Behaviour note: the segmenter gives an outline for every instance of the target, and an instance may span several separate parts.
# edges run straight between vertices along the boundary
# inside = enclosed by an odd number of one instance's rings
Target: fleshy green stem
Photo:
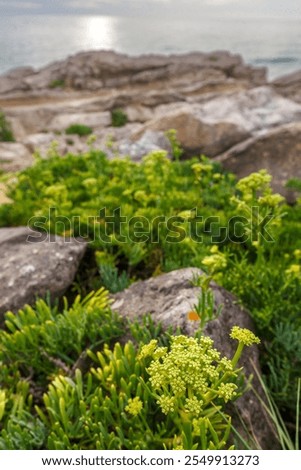
[[[239,342],[237,348],[236,352],[235,353],[231,362],[233,367],[234,369],[240,358],[245,345],[244,344],[243,342]]]

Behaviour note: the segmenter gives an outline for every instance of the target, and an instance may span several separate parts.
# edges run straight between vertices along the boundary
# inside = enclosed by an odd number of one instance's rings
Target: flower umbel
[[[128,404],[125,408],[125,411],[134,416],[136,416],[139,414],[143,407],[143,404],[139,397],[134,397],[136,398],[130,399],[128,400]]]
[[[237,326],[234,326],[231,331],[230,336],[233,339],[235,339],[242,343],[246,346],[250,346],[253,344],[258,344],[260,343],[260,339],[252,332],[250,330],[245,328],[241,328]]]
[[[237,327],[239,326],[234,326],[231,331],[230,336],[233,339],[235,339],[239,341],[235,354],[232,360],[232,364],[234,368],[240,358],[240,357],[245,346],[250,346],[254,344],[258,344],[260,343],[260,339],[253,333],[249,330],[245,328]]]

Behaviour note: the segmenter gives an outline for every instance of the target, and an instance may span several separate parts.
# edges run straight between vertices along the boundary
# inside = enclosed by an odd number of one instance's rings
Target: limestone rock
[[[7,172],[18,171],[23,169],[29,166],[33,163],[33,159],[31,154],[24,144],[13,142],[0,142],[0,169]]]
[[[158,132],[147,130],[141,137],[140,139],[135,142],[132,142],[128,139],[126,139],[117,144],[118,154],[120,156],[130,156],[133,161],[139,161],[145,156],[151,152],[156,151],[163,150],[167,151],[170,156],[171,152],[171,146],[169,141],[163,132]]]
[[[24,91],[28,89],[28,87],[23,80],[28,76],[33,75],[35,72],[32,67],[20,67],[13,70],[7,72],[0,77],[0,94],[3,94],[19,90]]]
[[[200,108],[196,110],[206,123],[214,123],[224,121],[240,126],[248,132],[255,134],[263,129],[267,129],[279,125],[295,121],[301,120],[301,106],[294,102],[279,95],[269,87],[259,87],[244,91],[225,96],[218,97],[203,104]]]
[[[86,143],[86,138],[81,139],[78,135],[57,135],[51,132],[49,133],[45,133],[31,134],[24,140],[24,144],[32,153],[37,151],[42,158],[47,158],[53,144],[57,145],[56,146],[58,155],[64,156],[68,153],[79,154],[83,152],[88,150],[88,146],[84,144]]]
[[[286,75],[277,79],[272,82],[272,85],[276,91],[286,97],[299,103],[301,103],[301,69],[299,71]]]
[[[79,124],[88,126],[94,129],[106,127],[110,126],[111,122],[111,116],[109,112],[100,112],[96,113],[87,113],[61,114],[56,116],[50,123],[48,129],[54,131],[64,131],[70,126],[74,124]]]
[[[161,55],[146,55],[138,57],[132,57],[110,51],[93,51],[76,54],[63,61],[55,62],[37,71],[29,68],[14,71],[0,78],[0,93],[45,90],[49,89],[56,83],[60,83],[66,88],[94,91],[103,88],[122,87],[135,84],[141,85],[153,82],[166,82],[187,75],[187,84],[192,77],[205,70],[210,70],[214,72],[222,72],[225,78],[232,78],[246,81],[254,86],[266,83],[266,69],[253,67],[245,65],[241,57],[225,51],[216,51],[208,54],[198,52],[186,54],[169,56]]]
[[[235,173],[240,178],[248,175],[261,169],[265,169],[273,176],[272,185],[274,190],[286,196],[289,200],[293,200],[293,193],[284,187],[288,179],[293,178],[301,178],[301,122],[280,126],[268,131],[262,135],[257,136],[237,145],[215,159],[221,162],[224,168]]]
[[[147,122],[137,134],[132,136],[135,141],[147,130],[158,131],[166,131],[172,128],[177,131],[177,137],[186,154],[189,155],[203,153],[210,157],[214,157],[250,137],[272,127],[294,121],[301,120],[301,106],[296,103],[281,96],[268,87],[259,87],[251,89],[219,96],[201,103],[187,103],[178,102],[157,107],[155,111],[155,116],[152,120]]]
[[[197,302],[200,289],[193,286],[191,281],[195,275],[201,274],[201,271],[195,268],[186,268],[143,281],[137,282],[124,291],[114,295],[112,309],[124,316],[132,319],[141,317],[144,313],[150,313],[156,323],[161,322],[165,328],[171,327],[175,330],[179,326],[186,335],[193,335],[198,326],[196,322],[189,321],[187,316]],[[215,284],[212,284],[217,306],[223,304],[222,314],[215,320],[208,323],[204,332],[214,340],[215,347],[228,357],[232,357],[237,344],[228,337],[231,327],[235,325],[254,330],[249,314],[239,306],[234,296]],[[253,392],[246,392],[236,403],[237,408],[250,432],[254,432],[257,440],[264,449],[270,449],[275,447],[274,436],[269,426],[268,420],[260,403]],[[247,376],[254,373],[253,363],[259,371],[259,349],[253,345],[244,355],[241,362]],[[234,423],[241,433],[245,434],[238,419],[234,419]],[[255,376],[253,384],[260,393],[260,385]]]
[[[57,236],[50,236],[43,232],[36,232],[26,227],[19,227],[15,228],[0,228],[0,255],[2,268],[0,274],[0,317],[0,322],[3,322],[3,314],[10,309],[15,312],[27,303],[32,304],[38,296],[43,297],[48,291],[53,298],[62,295],[71,284],[74,278],[81,260],[86,250],[86,244],[79,240],[66,240]]]
[[[160,109],[159,113],[160,117],[155,118],[149,122],[136,134],[132,137],[134,141],[141,139],[142,135],[147,131],[164,132],[172,128],[176,130],[177,139],[184,150],[186,155],[196,155],[203,153],[210,157],[217,155],[239,142],[248,138],[251,135],[238,125],[225,121],[208,123],[203,119],[199,110],[196,106],[181,105],[178,109],[174,106],[168,107],[166,114]]]

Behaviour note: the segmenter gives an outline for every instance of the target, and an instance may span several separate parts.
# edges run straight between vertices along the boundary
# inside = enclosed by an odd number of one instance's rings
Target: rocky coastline
[[[291,198],[290,194],[283,186],[291,176],[301,176],[301,168],[299,164],[301,112],[301,71],[268,83],[266,69],[248,66],[240,56],[223,51],[166,56],[158,55],[131,57],[109,51],[79,53],[63,61],[54,63],[39,70],[25,67],[10,71],[0,77],[0,106],[12,127],[16,142],[0,142],[0,166],[3,171],[14,171],[22,169],[32,164],[34,151],[38,150],[42,156],[46,155],[52,142],[56,140],[60,154],[85,152],[88,148],[86,137],[68,136],[65,131],[72,123],[90,126],[95,137],[94,147],[102,149],[109,155],[128,155],[138,162],[147,152],[160,148],[170,151],[170,144],[164,133],[171,128],[176,130],[178,140],[184,151],[184,156],[204,154],[222,162],[225,168],[241,177],[264,167],[272,174],[274,189]],[[122,127],[112,127],[111,112],[119,108],[127,115],[127,124]]]

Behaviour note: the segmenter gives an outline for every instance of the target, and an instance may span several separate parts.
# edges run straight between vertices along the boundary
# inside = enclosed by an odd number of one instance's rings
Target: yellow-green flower
[[[162,395],[157,401],[157,403],[161,408],[162,412],[167,415],[168,414],[175,411],[176,401],[175,397],[170,397],[166,395]]]
[[[143,346],[138,356],[138,359],[143,359],[147,357],[152,356],[157,346],[157,340],[151,340],[148,344]]]
[[[139,414],[143,407],[143,404],[139,397],[134,397],[136,398],[130,399],[129,398],[128,403],[126,407],[125,406],[125,411],[126,411],[131,414],[131,415],[136,416]]]
[[[294,253],[293,251],[295,257],[297,260],[301,259],[301,251],[300,249],[296,249],[295,251],[294,249]]]
[[[198,417],[200,416],[202,411],[203,401],[198,399],[196,396],[192,396],[194,397],[188,398],[186,399],[185,404],[185,410],[187,413],[191,413],[195,416]]]
[[[227,402],[235,397],[237,394],[235,390],[239,387],[233,383],[228,383],[224,384],[225,383],[221,384],[217,391],[219,397],[223,399],[226,403]]]
[[[285,272],[288,276],[289,275],[297,277],[300,275],[301,271],[301,266],[296,264],[292,264],[288,269],[287,268]]]
[[[248,329],[244,328],[240,328],[239,326],[234,326],[231,331],[230,336],[232,339],[236,339],[237,340],[241,343],[246,346],[250,346],[253,344],[258,344],[260,343],[260,339],[252,332]]]

